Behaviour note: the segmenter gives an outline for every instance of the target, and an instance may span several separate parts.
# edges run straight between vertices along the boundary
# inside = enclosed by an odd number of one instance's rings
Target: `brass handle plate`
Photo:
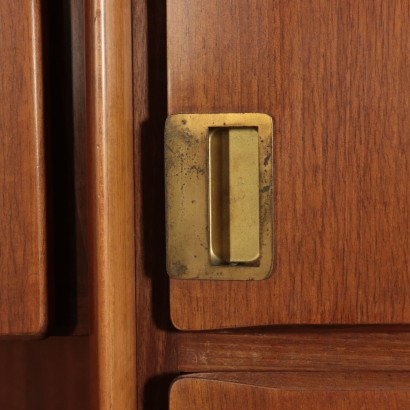
[[[247,113],[243,114],[179,114],[170,116],[167,120],[165,130],[166,226],[167,272],[172,278],[189,279],[238,280],[255,280],[267,278],[271,273],[273,257],[272,160],[272,118],[265,114]]]

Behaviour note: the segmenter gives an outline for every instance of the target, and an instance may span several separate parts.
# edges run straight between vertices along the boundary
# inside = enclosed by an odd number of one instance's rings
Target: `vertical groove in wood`
[[[131,2],[127,0],[86,0],[86,50],[89,176],[89,199],[91,278],[92,299],[91,334],[92,397],[94,409],[134,409],[136,402],[136,368],[135,351],[136,347],[134,233],[133,147],[131,15]]]
[[[166,77],[165,0],[133,0],[133,60],[135,167],[135,200],[136,252],[137,308],[137,409],[167,409],[169,386],[176,372],[177,352],[169,312],[169,295],[168,281],[165,272],[165,241],[164,166],[163,135],[166,116]]]

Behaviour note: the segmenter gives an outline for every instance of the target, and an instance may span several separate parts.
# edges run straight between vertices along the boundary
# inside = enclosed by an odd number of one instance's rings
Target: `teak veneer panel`
[[[39,335],[44,333],[48,323],[46,269],[45,194],[45,179],[43,117],[43,97],[40,0],[0,1],[0,51],[1,59],[0,82],[0,267],[0,335]]]
[[[245,410],[291,409],[312,410],[320,409],[355,410],[366,408],[397,410],[407,408],[410,402],[410,373],[368,373],[259,373],[195,374],[179,378],[173,385],[170,392],[170,410],[203,410],[212,409],[235,410],[239,408]]]
[[[0,408],[7,410],[90,410],[89,393],[91,380],[89,376],[89,344],[88,337],[80,337],[51,337],[39,340],[9,341],[2,341],[0,345]]]
[[[256,282],[232,282],[188,280],[171,280],[171,313],[174,324],[181,329],[206,329],[278,324],[365,324],[408,323],[410,319],[410,251],[410,69],[410,0],[323,1],[309,0],[247,0],[229,1],[168,0],[168,113],[259,112],[270,114],[274,119],[274,267],[270,279]]]

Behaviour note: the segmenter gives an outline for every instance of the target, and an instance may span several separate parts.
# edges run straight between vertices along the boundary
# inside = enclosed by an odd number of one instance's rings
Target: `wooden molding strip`
[[[384,327],[370,327],[328,328],[297,327],[291,328],[265,329],[265,333],[244,334],[224,333],[178,333],[177,351],[179,372],[264,371],[410,371],[410,333],[408,327]]]
[[[88,146],[89,164],[89,234],[91,282],[91,368],[93,409],[134,409],[136,405],[136,356],[135,278],[134,243],[133,137],[132,72],[131,0],[86,0],[86,47]]]

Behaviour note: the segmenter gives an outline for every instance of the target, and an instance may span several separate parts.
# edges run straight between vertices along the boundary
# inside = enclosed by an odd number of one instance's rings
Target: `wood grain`
[[[86,12],[87,127],[89,162],[89,247],[92,297],[90,341],[91,345],[92,395],[93,409],[133,409],[136,405],[136,347],[134,227],[133,136],[131,13],[131,2],[127,0],[114,1],[108,0],[86,0]]]
[[[356,370],[367,371],[410,371],[410,333],[408,328],[385,327],[316,328],[306,327],[274,328],[267,328],[256,330],[240,331],[233,333],[179,333],[177,339],[178,372],[254,371],[352,371]]]
[[[409,211],[410,189],[410,92],[410,24],[410,0],[367,0],[358,2],[302,0],[273,0],[225,2],[210,0],[204,8],[202,1],[168,0],[168,114],[184,112],[265,112],[275,119],[274,145],[275,261],[272,277],[265,281],[252,283],[171,280],[171,311],[173,323],[180,329],[205,329],[280,324],[361,324],[408,323],[410,319],[409,285],[410,281],[410,216]]]
[[[57,409],[66,410],[86,410],[90,409],[89,390],[89,342],[88,337],[51,337],[43,340],[0,342],[0,408],[10,410],[53,410]]]
[[[43,122],[43,97],[41,32],[40,21],[40,0],[24,0],[17,2],[0,2],[0,43],[1,63],[0,86],[0,193],[0,335],[40,335],[44,333],[48,324],[46,269],[45,194],[45,178]]]
[[[357,410],[365,408],[390,409],[400,409],[407,408],[410,402],[410,373],[314,373],[289,373],[205,374],[191,375],[179,378],[172,386],[170,394],[170,410],[203,410],[212,409],[235,410],[239,408],[244,410],[291,409],[334,409]]]

